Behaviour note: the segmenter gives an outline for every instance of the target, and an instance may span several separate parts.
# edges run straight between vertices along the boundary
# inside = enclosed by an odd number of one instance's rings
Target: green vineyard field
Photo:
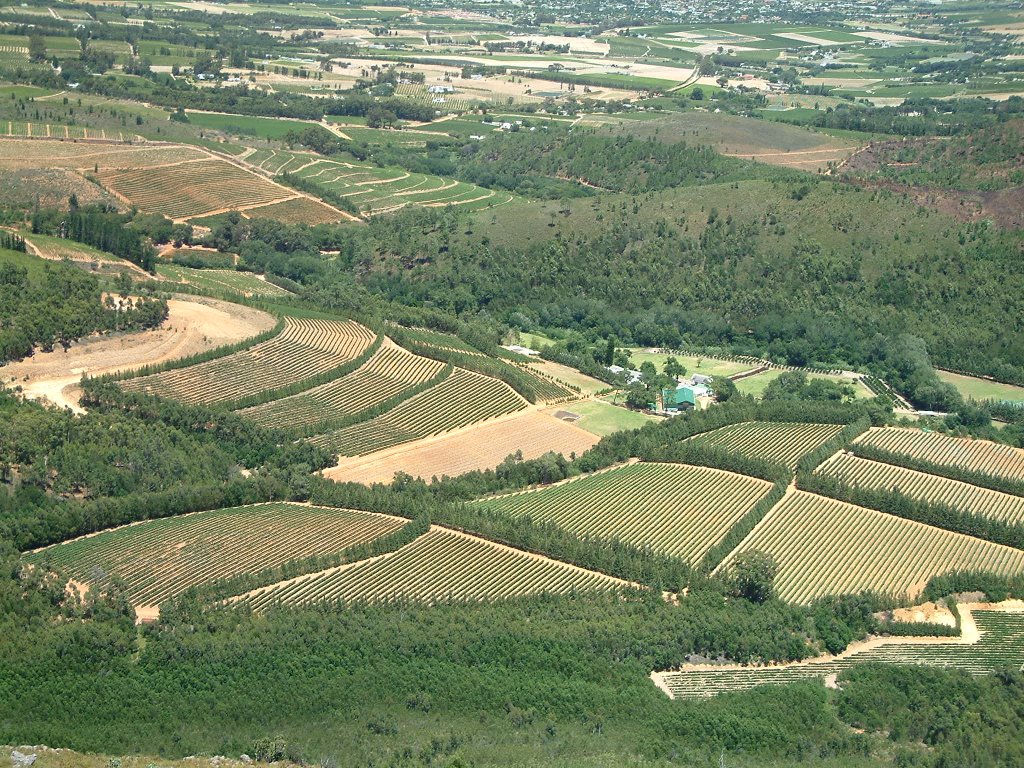
[[[291,580],[251,593],[242,598],[257,611],[275,605],[296,605],[321,602],[350,603],[408,600],[431,602],[447,600],[493,600],[540,593],[562,594],[615,589],[627,585],[618,579],[563,563],[542,558],[467,535],[435,526],[411,543],[390,554]]]
[[[1017,481],[1024,481],[1024,450],[988,441],[953,437],[937,433],[912,429],[892,428],[871,429],[859,438],[856,442],[864,445],[936,464]]]
[[[975,675],[989,674],[1002,669],[1021,669],[1024,664],[1024,614],[975,609],[971,611],[981,636],[976,643],[901,640],[877,646],[842,658],[773,667],[695,667],[661,675],[664,685],[675,699],[703,698],[726,692],[745,690],[764,685],[782,685],[837,674],[859,663],[878,663],[934,666],[959,669]],[[960,607],[961,614],[969,609]]]
[[[338,553],[351,546],[364,543],[401,528],[407,521],[399,518],[363,512],[286,503],[269,503],[243,507],[229,508],[159,519],[117,528],[42,549],[26,557],[30,563],[50,562],[81,582],[91,585],[106,575],[121,578],[134,605],[155,605],[196,585],[245,573],[255,573],[295,559]]]
[[[400,168],[375,166],[327,159],[307,153],[260,149],[246,157],[245,161],[274,175],[287,173],[314,184],[335,195],[345,197],[361,211],[374,214],[394,211],[410,205],[429,207],[452,205],[474,209],[510,202],[510,195],[500,195],[491,190],[468,183],[429,174],[410,172]],[[356,133],[355,129],[346,128],[350,133]]]
[[[313,437],[311,443],[344,456],[360,456],[415,440],[447,432],[492,418],[522,410],[526,407],[526,402],[506,384],[490,377],[456,368],[450,375],[438,384],[371,420]]]
[[[554,379],[527,365],[517,365],[516,369],[529,376],[533,383],[533,387],[539,401],[548,403],[552,403],[579,396],[575,392],[561,382]]]
[[[767,422],[746,422],[727,426],[689,438],[694,443],[726,449],[750,457],[779,462],[794,470],[801,457],[829,440],[843,429],[843,425]]]
[[[710,468],[675,464],[637,463],[535,491],[529,491],[479,502],[475,505],[483,511],[495,511],[529,519],[536,523],[553,523],[576,535],[605,540],[617,540],[697,564],[709,548],[721,541],[732,526],[748,512],[772,487],[768,482]]]
[[[780,598],[793,603],[807,603],[822,596],[855,593],[867,590],[889,595],[917,595],[933,576],[957,570],[985,570],[1004,575],[1024,573],[1024,552],[1011,548],[801,491],[788,495],[770,511],[718,569],[727,568],[738,554],[752,549],[770,553],[779,565],[774,585]]]
[[[335,381],[289,397],[237,411],[242,415],[265,427],[289,429],[301,427],[314,427],[334,419],[362,412],[438,375],[444,367],[443,363],[412,354],[399,347],[392,345],[382,347],[362,366],[354,372]]]
[[[243,217],[250,219],[272,219],[289,223],[307,224],[313,226],[321,224],[337,222],[349,218],[319,200],[303,196],[248,209],[243,212]]]
[[[281,297],[290,295],[290,292],[264,280],[251,273],[224,269],[196,269],[175,264],[161,264],[157,266],[157,274],[167,279],[212,291],[219,292],[237,293],[246,296]]]
[[[861,458],[849,453],[839,453],[820,466],[815,473],[839,479],[853,486],[874,490],[897,491],[909,497],[935,503],[943,504],[962,512],[988,517],[1012,524],[1024,523],[1024,498],[905,468]]]
[[[122,381],[120,386],[128,391],[158,395],[194,404],[209,404],[232,401],[303,381],[327,372],[360,355],[375,339],[373,332],[354,321],[286,318],[284,329],[271,339],[230,355],[190,366]]]
[[[486,355],[458,337],[453,335],[425,328],[411,327],[402,327],[401,335],[413,342],[443,350],[453,351],[476,356],[485,357]]]

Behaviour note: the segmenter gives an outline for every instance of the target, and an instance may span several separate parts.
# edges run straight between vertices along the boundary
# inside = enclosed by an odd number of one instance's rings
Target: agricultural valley
[[[0,1],[0,758],[16,768],[446,767],[535,766],[930,768],[1024,766],[1024,7],[1019,1],[622,3],[448,0],[372,5],[353,0]]]

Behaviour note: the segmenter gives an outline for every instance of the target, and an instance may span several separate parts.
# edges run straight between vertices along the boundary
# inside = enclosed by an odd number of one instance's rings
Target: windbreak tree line
[[[130,261],[148,271],[153,271],[154,251],[143,234],[127,225],[132,219],[132,215],[122,214],[100,207],[79,208],[73,205],[70,211],[40,210],[33,213],[31,225],[33,233],[52,235],[81,242]]]

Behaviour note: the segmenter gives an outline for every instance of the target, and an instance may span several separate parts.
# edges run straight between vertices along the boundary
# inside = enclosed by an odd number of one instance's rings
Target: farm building
[[[661,394],[663,410],[667,410],[691,407],[695,408],[699,407],[700,399],[710,397],[710,390],[702,384],[684,382],[677,385],[676,389],[668,388],[663,389]]]
[[[530,348],[514,344],[503,347],[507,350],[525,356],[539,356],[540,352]]]
[[[627,383],[634,383],[642,379],[642,372],[635,370],[629,370],[617,365],[611,365],[606,367],[608,371],[615,375],[625,374]]]

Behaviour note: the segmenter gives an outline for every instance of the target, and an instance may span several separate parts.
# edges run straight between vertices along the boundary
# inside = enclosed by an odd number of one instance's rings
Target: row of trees
[[[146,238],[136,229],[126,226],[133,218],[133,214],[122,214],[113,209],[102,206],[79,207],[73,199],[70,211],[40,209],[33,212],[31,223],[33,233],[51,235],[81,242],[130,261],[148,271],[153,271],[154,251]]]

